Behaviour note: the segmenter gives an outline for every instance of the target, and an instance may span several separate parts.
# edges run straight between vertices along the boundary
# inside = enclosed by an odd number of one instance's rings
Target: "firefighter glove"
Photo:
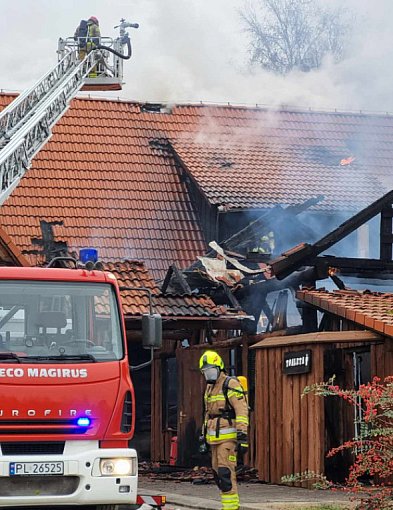
[[[201,435],[199,438],[199,446],[198,450],[200,454],[204,455],[208,453],[208,445],[207,443],[204,435]]]
[[[237,435],[237,452],[241,454],[245,454],[247,451],[249,447],[248,438],[247,434],[244,432],[239,432],[238,430]]]

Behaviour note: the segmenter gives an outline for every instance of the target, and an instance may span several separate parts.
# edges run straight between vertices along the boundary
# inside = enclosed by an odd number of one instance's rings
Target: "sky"
[[[246,1],[256,4],[256,0],[67,0],[0,0],[1,15],[0,22],[1,43],[0,48],[0,89],[7,91],[21,91],[30,86],[55,64],[58,37],[72,36],[80,20],[94,15],[100,20],[101,34],[116,37],[117,31],[113,28],[123,16],[129,22],[139,22],[139,30],[129,29],[133,48],[133,57],[124,64],[125,85],[122,91],[112,92],[106,95],[130,100],[168,103],[205,102],[276,106],[287,105],[301,108],[376,111],[393,112],[393,33],[391,26],[393,0],[320,0],[331,4],[337,2],[351,9],[355,15],[354,36],[348,49],[348,57],[338,65],[327,58],[321,69],[307,73],[293,72],[285,78],[259,69],[250,70],[247,61],[248,42],[239,14]],[[104,95],[97,92],[94,96]]]

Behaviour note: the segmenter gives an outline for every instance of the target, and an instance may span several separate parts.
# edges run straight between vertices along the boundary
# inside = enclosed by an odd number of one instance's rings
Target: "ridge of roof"
[[[184,107],[207,108],[217,108],[239,110],[247,110],[262,111],[280,113],[294,113],[315,115],[319,115],[323,114],[337,116],[349,115],[363,117],[393,117],[393,112],[378,110],[352,109],[338,108],[310,107],[302,105],[289,105],[283,104],[278,106],[261,103],[239,103],[228,101],[206,101],[202,100],[190,101],[181,101],[159,100],[155,101],[147,100],[136,100],[128,98],[112,97],[88,94],[89,95],[77,95],[75,99],[79,101],[101,101],[117,103],[123,103],[142,106],[154,104],[164,107],[171,107],[180,108]],[[24,91],[7,91],[0,88],[0,96],[16,97]]]

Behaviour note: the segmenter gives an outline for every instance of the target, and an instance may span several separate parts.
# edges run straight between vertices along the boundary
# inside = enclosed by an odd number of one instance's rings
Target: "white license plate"
[[[64,462],[13,462],[9,464],[9,472],[10,476],[14,476],[19,475],[19,476],[28,475],[60,475],[64,474]]]

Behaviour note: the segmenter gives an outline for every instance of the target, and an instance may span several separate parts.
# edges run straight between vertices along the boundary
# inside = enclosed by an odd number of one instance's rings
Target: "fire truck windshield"
[[[52,361],[58,363],[76,360],[108,361],[122,359],[123,353],[122,336],[117,302],[113,288],[110,284],[76,282],[20,281],[0,281],[0,363],[22,361],[35,362]]]

